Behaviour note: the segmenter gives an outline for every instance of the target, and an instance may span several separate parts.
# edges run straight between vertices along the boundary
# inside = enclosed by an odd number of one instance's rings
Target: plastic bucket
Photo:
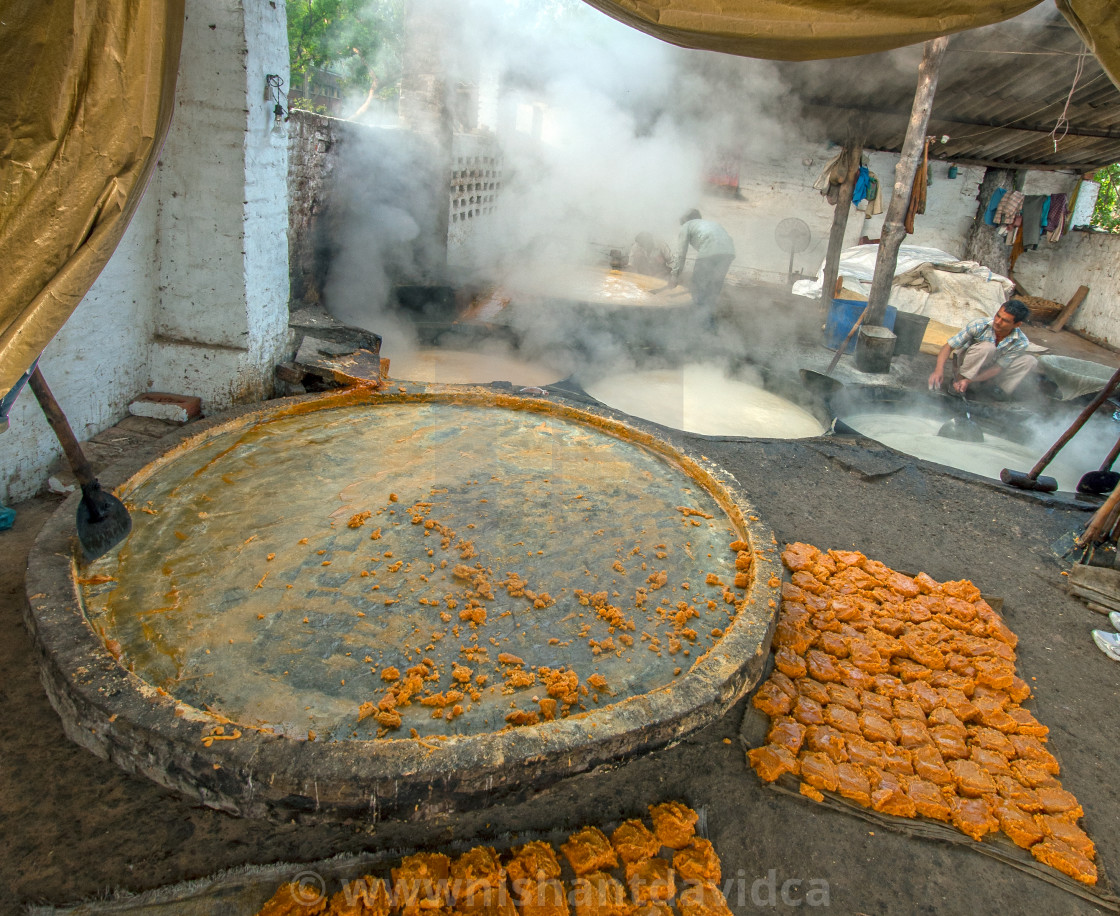
[[[901,311],[895,317],[893,330],[897,338],[893,355],[904,356],[918,355],[929,321],[929,317]]]
[[[833,299],[828,314],[823,334],[823,346],[834,350],[840,347],[867,305],[866,301],[838,299]],[[883,326],[892,331],[898,313],[895,307],[887,306],[884,315]],[[856,338],[854,334],[844,352],[850,354],[854,352],[856,344]]]
[[[855,355],[856,368],[865,373],[885,373],[889,372],[897,335],[883,327],[875,326],[869,327],[861,326],[858,335],[858,342]]]

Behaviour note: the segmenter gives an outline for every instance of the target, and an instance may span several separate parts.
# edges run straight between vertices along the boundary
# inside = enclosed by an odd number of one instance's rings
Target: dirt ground
[[[706,813],[707,832],[737,888],[728,897],[735,913],[794,911],[820,903],[826,881],[828,911],[847,914],[930,913],[969,916],[1026,911],[1050,914],[1098,913],[1098,907],[973,850],[877,829],[864,821],[765,789],[747,765],[738,736],[747,701],[683,742],[616,767],[571,779],[522,805],[471,812],[443,831],[380,824],[372,834],[358,827],[316,828],[244,820],[210,810],[122,771],[68,741],[42,690],[23,618],[25,558],[41,525],[59,504],[56,497],[40,497],[17,505],[16,527],[0,535],[0,628],[9,635],[0,645],[0,818],[6,849],[0,860],[1,909],[14,913],[28,903],[68,904],[119,889],[140,891],[246,864],[314,861],[337,853],[478,839],[508,846],[512,833],[606,823],[643,814],[648,803],[678,798]],[[735,476],[780,542],[802,540],[824,548],[854,548],[899,570],[927,572],[936,579],[971,578],[985,594],[1002,597],[1005,619],[1019,636],[1018,671],[1035,689],[1034,712],[1051,730],[1050,745],[1061,762],[1063,784],[1079,798],[1105,874],[1120,881],[1120,791],[1115,774],[1120,667],[1095,649],[1088,633],[1106,621],[1063,591],[1062,563],[1050,547],[1060,536],[1084,527],[1087,510],[950,474],[860,439],[712,440],[680,434],[679,442],[711,458]]]

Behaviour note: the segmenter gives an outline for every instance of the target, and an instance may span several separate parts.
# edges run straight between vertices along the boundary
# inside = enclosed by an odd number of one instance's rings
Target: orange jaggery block
[[[695,825],[698,820],[697,812],[679,802],[672,801],[649,806],[649,811],[653,825],[654,832],[663,845],[672,849],[680,849],[685,847],[695,834]]]
[[[320,895],[316,897],[308,894],[308,889],[295,882],[283,883],[271,898],[269,898],[258,912],[257,916],[304,916],[318,916],[327,912],[328,900]],[[308,898],[306,903],[303,902],[305,894]]]
[[[687,845],[673,854],[672,864],[680,878],[688,882],[699,882],[717,885],[721,879],[721,862],[710,841],[699,837],[693,837]]]
[[[662,844],[653,832],[638,819],[630,819],[622,823],[611,835],[611,843],[619,857],[625,863],[632,863],[656,856]]]
[[[1065,843],[1083,855],[1089,858],[1095,858],[1095,845],[1082,828],[1065,817],[1045,814],[1036,815],[1039,824],[1048,837]]]
[[[626,880],[632,899],[635,903],[664,902],[671,900],[676,894],[675,874],[669,862],[659,857],[652,857],[635,862],[627,863],[625,868]]]
[[[945,822],[949,821],[952,813],[946,798],[938,786],[929,781],[917,777],[910,780],[906,786],[906,793],[914,803],[917,814],[929,818]]]
[[[1069,845],[1058,839],[1051,838],[1031,846],[1031,853],[1039,861],[1054,868],[1071,877],[1086,884],[1096,884],[1098,876],[1096,867],[1091,860]]]
[[[597,871],[578,876],[572,884],[572,900],[576,916],[629,916],[630,905],[627,901],[625,888],[617,879],[605,872]]]
[[[778,745],[785,748],[795,755],[799,752],[806,738],[807,728],[800,723],[789,717],[782,716],[773,720],[767,735],[767,742],[772,745]]]
[[[800,772],[800,761],[787,749],[779,745],[765,745],[747,752],[748,761],[761,779],[766,782],[774,782],[787,772],[796,775]]]
[[[837,783],[837,789],[841,795],[865,807],[871,807],[871,790],[868,778],[864,770],[860,766],[850,763],[840,763],[836,765]]]
[[[445,910],[449,894],[450,858],[442,853],[418,853],[402,859],[399,866],[391,869],[394,900],[402,916],[418,916],[423,911],[430,916],[429,911]]]
[[[538,882],[550,879],[560,878],[561,866],[551,845],[541,841],[533,841],[514,849],[514,855],[506,862],[506,872],[513,883]]]
[[[833,792],[837,790],[838,780],[836,765],[826,754],[814,752],[807,752],[800,757],[801,769],[801,778],[807,783],[817,789]]]
[[[566,890],[563,883],[557,878],[545,878],[538,881],[522,881],[514,880],[512,883],[517,902],[518,916],[569,916],[570,912]]]
[[[999,823],[992,814],[987,803],[984,798],[967,798],[953,797],[949,800],[952,811],[952,823],[960,830],[974,840],[979,841],[986,835],[999,830]]]
[[[576,876],[618,867],[618,858],[608,838],[597,827],[587,826],[573,834],[569,838],[560,848]]]
[[[752,704],[763,713],[771,717],[783,716],[789,713],[793,705],[793,698],[779,687],[772,678],[760,686],[752,699]]]
[[[733,916],[722,891],[716,885],[700,883],[690,886],[682,891],[678,898],[677,906],[680,916]]]
[[[1029,848],[1044,838],[1045,832],[1034,817],[1023,810],[1006,798],[999,796],[992,801],[991,808],[1000,825],[1000,829],[1020,848]]]

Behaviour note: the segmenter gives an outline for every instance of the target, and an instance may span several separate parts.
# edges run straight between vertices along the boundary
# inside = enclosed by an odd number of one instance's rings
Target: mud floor
[[[1098,912],[1095,906],[974,851],[876,829],[859,819],[764,789],[745,761],[738,734],[745,703],[679,745],[561,784],[522,806],[475,811],[440,831],[390,825],[313,828],[242,820],[195,805],[86,752],[67,740],[41,688],[29,638],[22,622],[24,564],[34,536],[58,501],[47,496],[19,504],[16,527],[0,536],[0,627],[6,635],[0,646],[0,820],[6,853],[0,858],[0,911],[14,913],[27,903],[67,904],[118,889],[140,891],[246,864],[311,861],[339,853],[477,839],[508,846],[516,832],[607,823],[643,813],[647,804],[676,798],[706,812],[708,834],[722,858],[735,913],[805,911],[827,881],[828,911],[839,913],[993,914],[1020,911],[1069,914]],[[1092,647],[1089,631],[1105,621],[1063,590],[1062,564],[1050,548],[1059,537],[1084,526],[1087,511],[950,475],[863,440],[721,441],[678,437],[733,473],[780,541],[803,540],[824,548],[854,548],[901,571],[925,571],[937,579],[970,577],[987,594],[1003,597],[1005,618],[1019,636],[1019,670],[1035,690],[1034,711],[1051,730],[1050,745],[1062,763],[1064,785],[1079,797],[1105,873],[1120,880],[1120,793],[1115,769],[1120,668]]]

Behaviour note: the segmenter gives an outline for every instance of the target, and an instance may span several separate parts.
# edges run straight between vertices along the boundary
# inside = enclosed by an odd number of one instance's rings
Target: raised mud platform
[[[558,779],[665,744],[711,721],[744,695],[761,676],[776,611],[779,568],[773,539],[726,473],[604,413],[475,388],[385,394],[357,391],[285,402],[212,420],[160,455],[142,455],[103,477],[131,507],[135,530],[120,550],[78,570],[72,542],[76,496],[63,505],[42,531],[28,565],[29,614],[49,695],[72,739],[123,767],[217,808],[244,815],[321,820],[435,819],[457,810],[526,797]]]

